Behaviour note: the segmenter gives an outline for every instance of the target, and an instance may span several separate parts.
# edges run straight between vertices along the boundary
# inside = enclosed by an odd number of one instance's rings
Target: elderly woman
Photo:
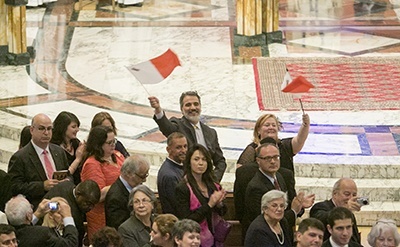
[[[371,247],[394,247],[399,246],[400,240],[400,235],[397,229],[396,222],[392,220],[385,219],[381,219],[376,222],[376,223],[371,229],[371,230],[367,237],[368,242]]]
[[[287,206],[287,196],[284,192],[276,190],[271,190],[263,195],[261,203],[261,209],[262,213],[250,224],[245,237],[245,247],[264,246],[287,246],[285,247],[293,246],[293,232],[284,216],[284,212]]]
[[[308,136],[309,131],[310,119],[307,113],[302,116],[302,124],[296,136],[292,138],[278,139],[278,133],[282,128],[281,124],[276,116],[272,114],[264,114],[258,118],[253,131],[253,142],[247,146],[240,156],[237,162],[237,167],[255,162],[255,150],[259,145],[261,140],[265,138],[270,137],[274,139],[278,145],[281,157],[280,162],[282,167],[286,168],[294,172],[293,160],[293,156],[300,152],[303,147]]]
[[[226,196],[226,192],[220,185],[215,182],[212,171],[213,167],[211,157],[207,149],[203,146],[199,144],[195,144],[188,152],[183,166],[184,170],[184,180],[176,186],[176,200],[181,209],[177,211],[178,218],[182,219],[186,218],[194,220],[200,224],[201,228],[201,241],[203,247],[207,247],[214,246],[214,228],[212,218],[218,217],[214,214],[223,215],[226,211],[226,207],[223,202]]]
[[[171,214],[162,214],[157,216],[154,220],[150,234],[151,238],[152,245],[145,245],[146,247],[148,246],[152,246],[171,247],[175,246],[174,244],[174,240],[172,236],[172,230],[174,226],[174,225],[178,220],[178,219],[175,215]]]
[[[95,232],[106,225],[105,220],[105,214],[104,203],[105,197],[110,187],[120,175],[120,170],[124,161],[124,157],[122,154],[115,150],[115,145],[116,141],[114,132],[111,128],[103,126],[98,126],[90,130],[87,142],[85,156],[86,158],[82,169],[81,176],[82,182],[90,179],[96,182],[99,186],[101,193],[100,202],[90,211],[86,214],[88,226],[88,236],[90,240]]]
[[[154,220],[153,214],[156,207],[156,197],[153,191],[145,185],[138,185],[130,192],[128,205],[133,206],[133,212],[131,213],[131,217],[119,226],[118,231],[121,235],[123,239],[123,247],[139,246],[143,246],[150,241],[150,233],[152,224]]]
[[[183,220],[176,222],[173,228],[172,233],[173,238],[175,242],[175,246],[182,247],[193,247],[191,246],[199,247],[201,242],[200,237],[200,233],[201,229],[200,225],[196,222],[192,220],[188,219],[183,219]]]
[[[102,125],[102,126],[106,126],[112,128],[115,135],[116,137],[117,135],[117,130],[115,122],[111,115],[107,112],[98,112],[93,118],[91,124],[91,128]],[[125,158],[129,156],[131,156],[130,155],[122,143],[118,140],[117,141],[115,145],[115,150],[119,151]]]

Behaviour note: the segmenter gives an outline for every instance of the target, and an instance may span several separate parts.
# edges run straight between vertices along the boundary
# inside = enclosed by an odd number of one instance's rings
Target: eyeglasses
[[[276,160],[280,160],[280,156],[278,155],[274,155],[276,156],[268,156],[262,157],[258,156],[257,158],[264,160],[268,162],[271,162],[273,160],[278,161]]]
[[[267,205],[272,209],[277,210],[275,209],[281,208],[285,210],[287,206],[284,204],[279,204],[274,203]]]
[[[46,126],[42,126],[36,127],[38,126],[33,126],[33,127],[42,132],[45,132],[47,130],[49,132],[53,130],[53,127],[52,126],[44,127]]]
[[[5,241],[0,244],[4,245],[9,246],[12,244],[16,245],[16,244],[20,243],[18,242],[20,241],[15,238],[11,239]]]
[[[143,205],[148,204],[152,202],[150,199],[145,199],[141,200],[134,200],[133,203],[134,205],[138,205],[142,204]]]
[[[149,175],[149,173],[147,173],[144,175],[140,175],[137,173],[134,174],[143,180],[146,179]]]
[[[117,139],[112,139],[114,140],[106,141],[105,144],[111,145],[115,145],[117,143]]]

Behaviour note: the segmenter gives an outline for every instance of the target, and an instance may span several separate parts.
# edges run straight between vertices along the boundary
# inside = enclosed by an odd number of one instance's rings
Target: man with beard
[[[187,147],[187,142],[185,137],[183,133],[178,132],[174,132],[168,136],[167,141],[167,148],[168,156],[163,163],[158,172],[157,181],[157,186],[163,214],[170,213],[176,215],[177,207],[175,197],[175,190],[176,186],[183,177],[183,163],[186,157]]]
[[[180,106],[183,117],[180,118],[172,117],[168,120],[160,104],[159,99],[153,96],[148,97],[151,107],[155,109],[155,116],[152,118],[155,120],[164,136],[168,137],[172,132],[182,132],[186,137],[189,148],[198,143],[204,146],[210,153],[215,167],[214,172],[217,181],[221,181],[226,168],[226,162],[219,144],[216,131],[200,121],[201,107],[201,100],[196,91],[189,91],[181,94],[180,99]]]
[[[51,119],[46,114],[38,114],[33,117],[30,129],[32,137],[29,143],[15,153],[14,153],[9,162],[8,169],[9,176],[11,177],[11,189],[13,195],[22,194],[31,202],[35,210],[43,197],[49,190],[59,183],[58,179],[53,179],[53,175],[54,171],[64,170],[68,170],[68,161],[64,149],[57,145],[50,143],[53,127]]]

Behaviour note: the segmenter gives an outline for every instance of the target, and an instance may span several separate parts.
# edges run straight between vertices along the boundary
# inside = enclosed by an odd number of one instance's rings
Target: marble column
[[[7,36],[7,8],[4,0],[0,0],[0,64],[5,64],[6,62],[6,54],[8,53]]]

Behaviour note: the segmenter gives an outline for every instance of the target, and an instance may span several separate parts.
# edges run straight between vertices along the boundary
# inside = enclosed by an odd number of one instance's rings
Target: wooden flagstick
[[[303,114],[304,115],[305,114],[303,106],[303,105],[300,97],[299,99],[300,103]]]

